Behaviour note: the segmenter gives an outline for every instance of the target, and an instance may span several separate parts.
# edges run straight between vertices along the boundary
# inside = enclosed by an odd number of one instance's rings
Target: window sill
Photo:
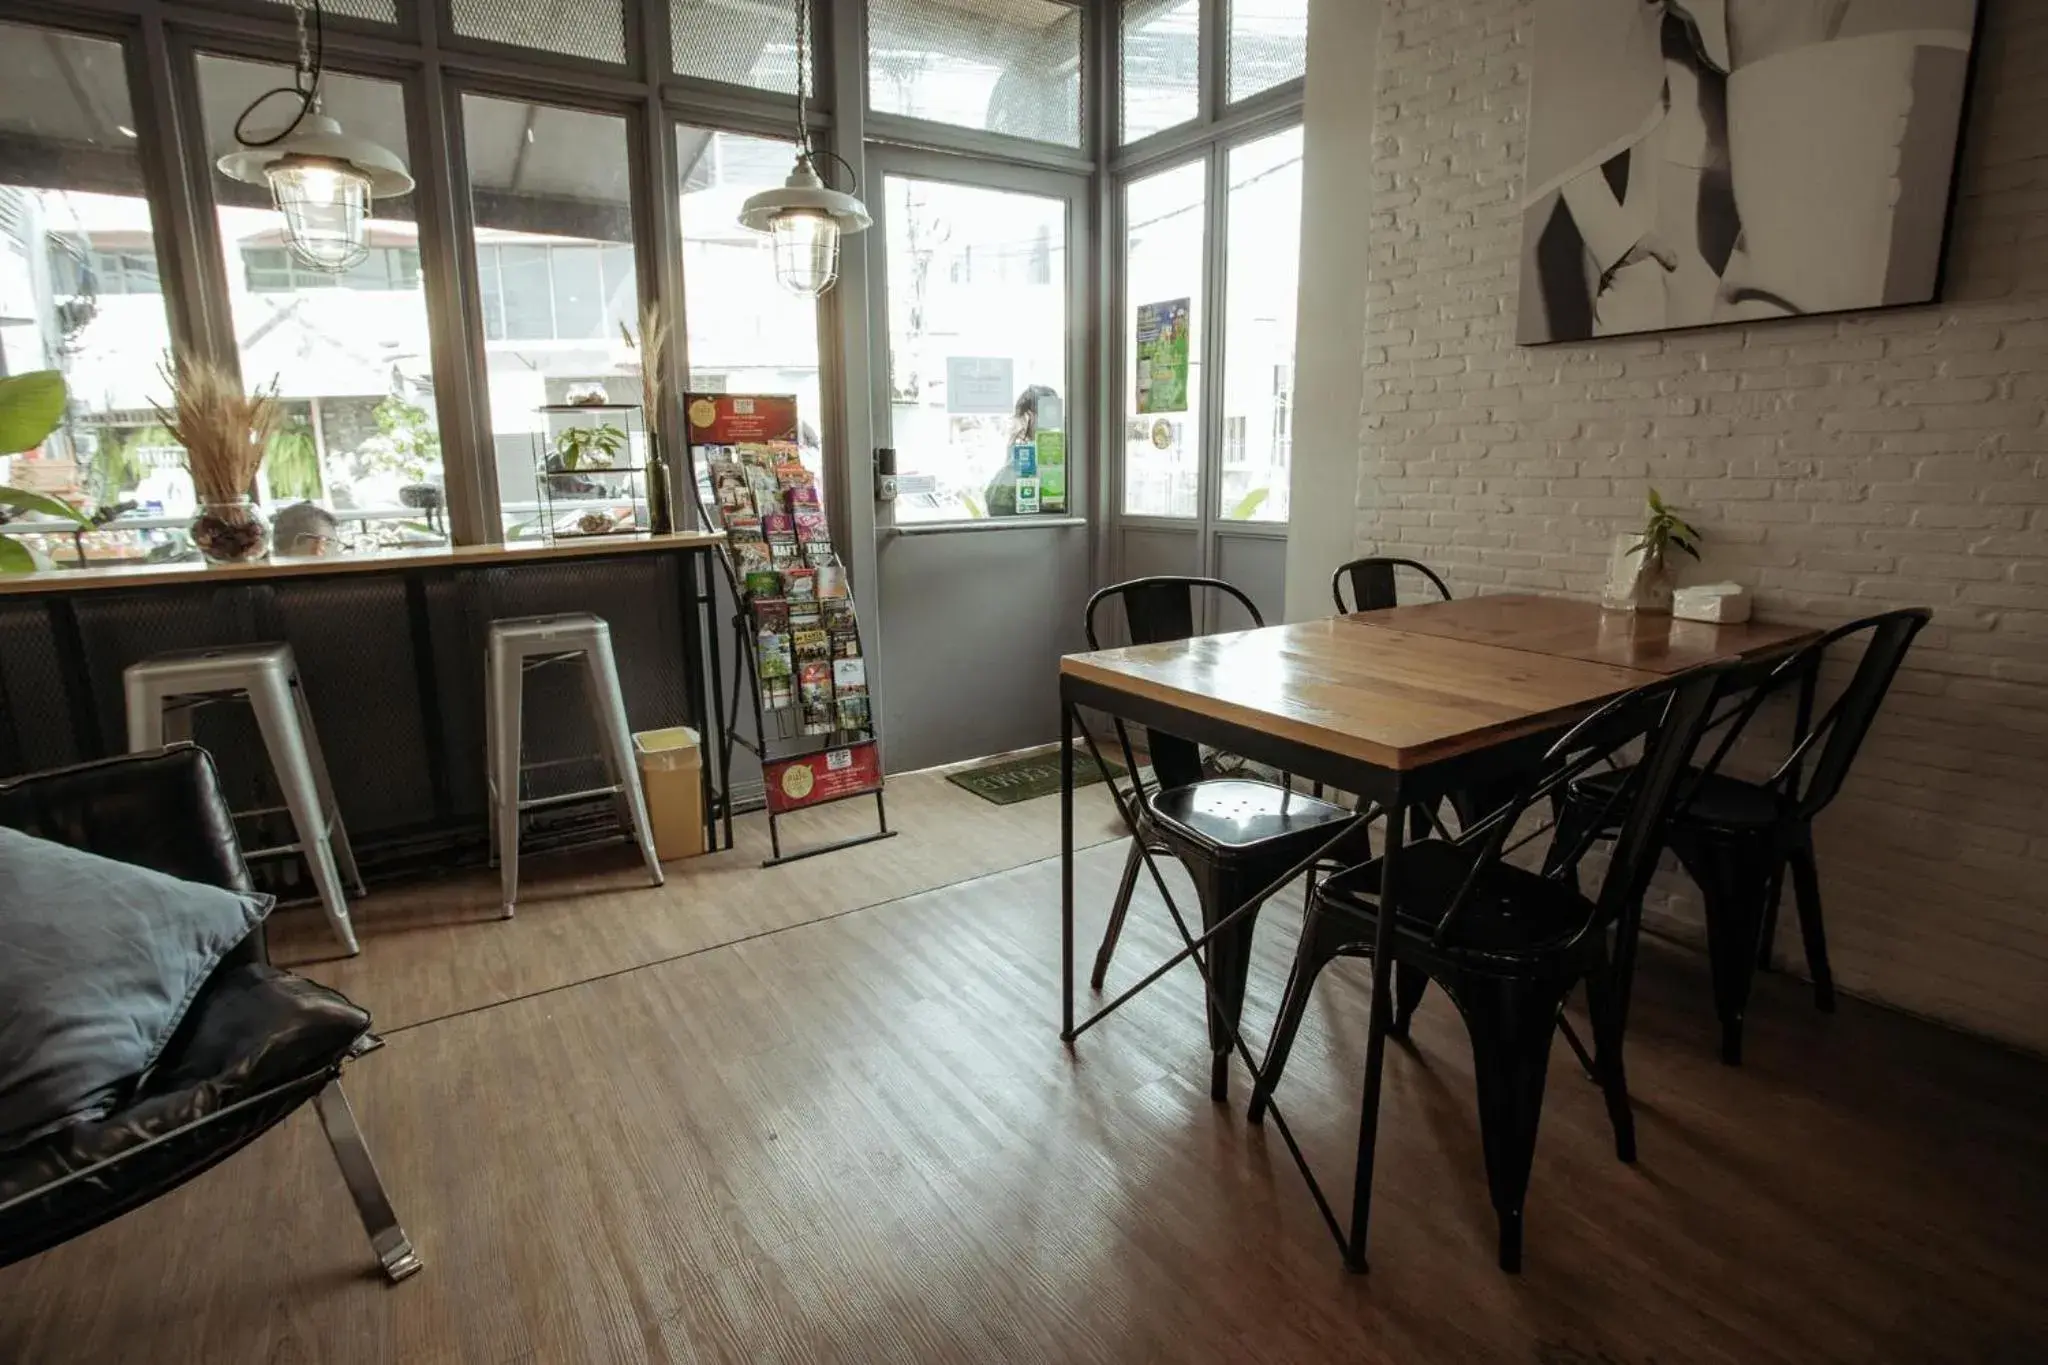
[[[884,536],[913,536],[963,532],[976,533],[1039,528],[1070,528],[1088,526],[1087,518],[1079,516],[1039,515],[1026,517],[1008,517],[907,523],[883,529]]]

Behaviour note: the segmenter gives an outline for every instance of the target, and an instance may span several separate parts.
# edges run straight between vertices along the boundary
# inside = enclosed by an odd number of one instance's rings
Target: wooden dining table
[[[1376,1115],[1392,1001],[1390,942],[1411,810],[1433,811],[1454,789],[1530,766],[1563,730],[1614,696],[1698,665],[1729,661],[1761,664],[1789,655],[1819,634],[1809,627],[1755,622],[1721,625],[1607,611],[1593,603],[1526,593],[1476,597],[1066,656],[1060,666],[1062,721],[1062,1039],[1069,1044],[1183,960],[1194,959],[1213,1001],[1203,948],[1223,933],[1247,933],[1257,897],[1223,915],[1200,937],[1182,930],[1184,948],[1077,1025],[1074,1005],[1073,778],[1077,734],[1095,748],[1080,719],[1081,707],[1219,749],[1357,796],[1386,817],[1363,1112]],[[1352,1269],[1363,1270],[1376,1133],[1362,1122],[1349,1228],[1340,1225],[1277,1106],[1268,1109]],[[1255,1076],[1259,1067],[1238,1034],[1233,1049]],[[1138,845],[1159,891],[1167,892],[1150,850]],[[1133,802],[1119,793],[1118,805],[1134,835]],[[1319,850],[1285,879],[1304,873],[1324,855]]]

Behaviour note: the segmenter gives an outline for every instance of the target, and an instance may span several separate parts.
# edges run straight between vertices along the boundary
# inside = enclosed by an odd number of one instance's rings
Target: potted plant
[[[200,507],[190,531],[194,543],[209,562],[233,564],[263,557],[269,550],[269,529],[253,499],[256,476],[283,418],[275,386],[246,394],[236,374],[210,362],[188,356],[160,370],[173,395],[171,407],[155,406],[158,418],[184,448]]]
[[[1671,609],[1675,579],[1674,549],[1699,560],[1699,533],[1652,488],[1647,495],[1648,514],[1641,533],[1618,536],[1610,563],[1604,606],[1631,612],[1668,613]]]
[[[57,371],[38,371],[0,379],[0,457],[18,454],[38,447],[61,422],[69,397],[64,379]],[[30,491],[0,484],[0,507],[63,519],[90,530],[93,521],[62,500]],[[0,572],[21,572],[36,569],[36,560],[26,545],[0,534]]]
[[[556,459],[563,470],[573,472],[583,468],[600,469],[612,466],[626,444],[626,432],[605,421],[590,427],[569,427],[556,436]]]

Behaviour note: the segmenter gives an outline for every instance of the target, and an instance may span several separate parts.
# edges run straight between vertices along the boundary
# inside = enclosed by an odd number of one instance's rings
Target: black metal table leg
[[[1074,820],[1074,710],[1062,697],[1061,710],[1061,898],[1062,1040],[1071,1045],[1074,1035]]]
[[[1407,823],[1408,803],[1398,786],[1387,806],[1386,844],[1381,865],[1379,902],[1373,952],[1373,982],[1351,1222],[1346,1251],[1347,1267],[1357,1273],[1367,1269],[1366,1250],[1386,1041],[1392,1018],[1392,948],[1399,887],[1397,877],[1402,858]]]

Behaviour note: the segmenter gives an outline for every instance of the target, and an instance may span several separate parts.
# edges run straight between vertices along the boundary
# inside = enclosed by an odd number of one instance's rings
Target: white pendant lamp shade
[[[267,184],[285,223],[288,243],[295,252],[315,268],[341,274],[368,258],[367,225],[374,199],[404,195],[415,183],[400,158],[380,145],[345,133],[334,118],[309,110],[296,130],[274,145],[237,151],[222,157],[218,164],[224,174],[246,183]]]
[[[743,226],[772,236],[777,279],[783,286],[800,295],[815,297],[829,290],[836,281],[841,236],[865,230],[873,221],[859,198],[826,187],[814,171],[807,156],[800,154],[795,168],[783,187],[755,194],[745,202],[739,219]]]

